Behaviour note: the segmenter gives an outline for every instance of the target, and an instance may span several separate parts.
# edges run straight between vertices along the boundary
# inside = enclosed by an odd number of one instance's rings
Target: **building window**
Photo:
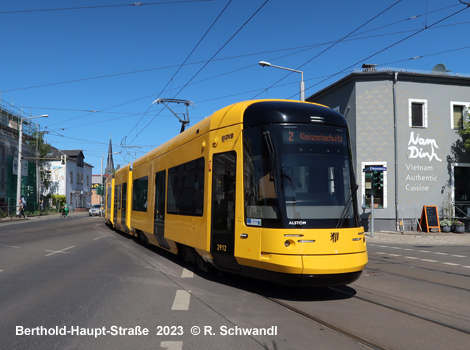
[[[409,127],[424,128],[428,127],[427,108],[427,100],[417,99],[409,99]]]
[[[74,172],[70,171],[70,183],[73,183],[73,173]]]
[[[464,122],[468,121],[469,115],[470,103],[466,102],[451,102],[451,125],[452,129],[456,130],[460,130],[464,128]]]
[[[376,173],[376,178],[374,186],[374,208],[387,208],[387,171],[382,171],[384,172]],[[362,171],[362,188],[363,208],[371,208],[372,184],[372,178],[375,174],[371,172],[366,172]],[[387,162],[362,162],[362,170],[369,167],[387,167]]]

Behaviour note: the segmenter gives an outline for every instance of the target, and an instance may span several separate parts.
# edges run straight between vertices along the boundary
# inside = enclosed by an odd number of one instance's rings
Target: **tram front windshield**
[[[345,128],[323,125],[288,124],[290,125],[267,125],[252,127],[244,130],[244,195],[246,224],[250,226],[281,228],[308,228],[351,227],[355,225],[356,206],[353,202],[353,177],[351,172],[350,153],[348,147],[347,132]]]

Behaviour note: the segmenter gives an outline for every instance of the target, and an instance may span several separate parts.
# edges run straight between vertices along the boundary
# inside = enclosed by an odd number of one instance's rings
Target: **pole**
[[[18,156],[17,165],[17,186],[16,199],[16,203],[17,213],[18,213],[20,209],[19,202],[21,199],[21,195],[22,173],[22,139],[23,129],[22,118],[18,118],[20,119],[19,134]]]
[[[305,101],[305,86],[303,76],[303,72],[301,72],[301,76],[300,91],[300,101]]]
[[[398,72],[395,72],[394,75],[392,93],[393,91],[393,107],[394,129],[394,159],[395,165],[394,163],[395,191],[395,206],[396,226],[398,232],[399,226],[399,203],[398,180],[398,157],[397,144],[398,140],[397,117],[397,109],[396,92],[396,88],[398,76]]]
[[[373,174],[374,174],[372,171],[371,186],[371,237],[375,236],[374,235],[374,178]]]
[[[100,217],[102,217],[102,213],[101,206],[103,206],[103,155],[101,158],[101,174],[100,179],[101,187],[100,204]]]

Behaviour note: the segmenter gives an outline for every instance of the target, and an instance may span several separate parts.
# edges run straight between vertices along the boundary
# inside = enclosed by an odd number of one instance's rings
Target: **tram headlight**
[[[290,240],[286,240],[284,243],[285,247],[289,247],[291,243],[291,241]]]

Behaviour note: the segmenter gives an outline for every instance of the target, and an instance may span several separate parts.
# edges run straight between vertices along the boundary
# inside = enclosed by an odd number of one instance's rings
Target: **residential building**
[[[371,166],[384,167],[382,188],[375,191],[374,202],[375,228],[381,230],[416,229],[424,206],[436,206],[442,219],[447,204],[451,204],[454,217],[470,217],[470,154],[464,150],[458,131],[463,127],[463,122],[468,116],[470,105],[470,75],[451,74],[439,64],[430,72],[421,72],[389,68],[378,68],[373,65],[364,65],[363,69],[357,70],[311,96],[306,100],[327,105],[343,114],[349,123],[352,148],[358,186],[358,204],[362,209],[362,223],[369,228],[371,206],[371,176],[363,170]]]
[[[32,212],[38,209],[38,194],[37,189],[38,175],[38,165],[37,137],[39,130],[39,125],[24,117],[11,106],[7,106],[0,102],[0,210],[3,215],[15,213],[17,204],[20,199],[16,199],[17,193],[18,158],[20,119],[23,119],[22,154],[22,164],[21,198],[24,198],[26,202],[26,211]]]
[[[48,158],[43,164],[42,171],[47,172],[50,184],[49,188],[42,188],[41,192],[44,197],[50,194],[54,194],[65,195],[68,206],[72,210],[85,210],[91,207],[92,185],[92,166],[84,162],[85,157],[82,150],[60,150],[53,148]]]

